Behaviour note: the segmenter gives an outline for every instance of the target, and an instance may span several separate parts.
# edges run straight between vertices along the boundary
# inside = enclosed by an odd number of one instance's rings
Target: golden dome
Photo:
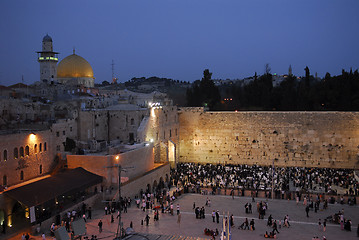
[[[94,76],[93,71],[91,66],[85,59],[80,56],[79,56],[74,53],[74,54],[68,56],[58,63],[57,70],[57,77],[60,78],[78,78],[85,77],[94,78]]]

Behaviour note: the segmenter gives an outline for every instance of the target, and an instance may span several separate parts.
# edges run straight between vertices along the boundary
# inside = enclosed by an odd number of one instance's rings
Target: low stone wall
[[[168,178],[169,180],[170,174],[170,166],[167,162],[166,164],[160,166],[160,167],[156,168],[137,178],[123,184],[122,183],[121,191],[121,195],[124,197],[130,197],[133,199],[136,195],[139,196],[139,193],[141,189],[144,191],[147,189],[148,184],[150,184],[150,187],[153,188],[154,182],[159,183],[161,178],[166,182],[166,178]]]

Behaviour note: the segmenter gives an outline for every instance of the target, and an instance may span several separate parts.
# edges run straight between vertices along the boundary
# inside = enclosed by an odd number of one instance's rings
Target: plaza
[[[222,215],[228,213],[234,215],[234,226],[231,230],[233,240],[242,239],[264,239],[264,232],[273,230],[267,224],[267,218],[271,214],[274,219],[283,221],[285,215],[289,215],[291,227],[287,228],[283,227],[278,229],[277,239],[291,239],[295,240],[312,239],[312,237],[317,236],[322,239],[324,235],[327,239],[357,239],[357,225],[359,221],[359,210],[357,206],[353,206],[337,204],[329,204],[328,209],[324,210],[320,209],[316,214],[313,210],[309,212],[309,218],[306,217],[305,208],[302,201],[297,205],[295,200],[275,200],[260,198],[256,198],[255,201],[267,201],[269,207],[263,220],[258,218],[258,214],[255,207],[256,203],[252,203],[253,207],[253,214],[245,214],[244,204],[252,202],[251,197],[235,197],[220,195],[185,194],[178,197],[174,203],[174,209],[176,209],[176,204],[180,205],[181,220],[178,224],[178,217],[175,210],[173,216],[168,213],[162,214],[160,210],[159,221],[154,221],[153,215],[155,211],[151,210],[142,211],[133,202],[127,213],[122,213],[122,219],[125,229],[129,227],[132,221],[134,231],[139,234],[145,236],[149,239],[211,239],[203,233],[205,228],[213,230],[218,229],[220,233],[222,229]],[[88,219],[86,224],[87,236],[96,235],[98,239],[113,239],[116,233],[118,220],[116,218],[116,213],[114,213],[115,222],[111,224],[111,215],[106,215],[100,204],[94,209],[92,220]],[[352,230],[351,232],[340,229],[340,225],[328,222],[326,231],[319,230],[318,223],[318,219],[322,220],[327,217],[344,209],[344,218],[352,220]],[[246,218],[255,220],[255,231],[239,230],[238,227]],[[205,207],[205,219],[196,219],[193,207],[193,203],[200,207]],[[220,212],[220,219],[219,224],[213,222],[211,215],[213,210]],[[144,219],[147,213],[150,218],[148,227],[145,223],[142,226],[140,221]],[[99,234],[98,223],[101,218],[103,225],[103,231]],[[211,200],[211,207],[205,206],[207,197]],[[10,239],[22,239],[20,234]],[[53,239],[49,236],[49,232],[45,232],[47,239]],[[39,236],[30,236],[37,240],[42,238]]]

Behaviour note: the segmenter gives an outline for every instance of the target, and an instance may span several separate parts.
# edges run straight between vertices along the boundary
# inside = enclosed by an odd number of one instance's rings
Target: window
[[[63,133],[64,136],[66,134],[64,130]]]
[[[72,132],[72,127],[70,127],[70,132]]]
[[[22,170],[20,173],[20,180],[24,180],[24,172]]]
[[[132,117],[131,119],[130,122],[131,120],[131,125],[134,125],[134,119]]]
[[[29,146],[26,146],[25,149],[25,155],[28,156],[29,156]]]
[[[37,153],[37,144],[35,144],[34,147],[34,153]]]
[[[39,152],[42,152],[42,143],[40,143],[39,146]]]
[[[47,143],[45,141],[44,146],[44,151],[47,151]]]
[[[41,175],[43,170],[42,169],[42,165],[40,165],[39,170],[39,171]]]
[[[56,147],[56,151],[60,151],[60,145],[57,145]]]
[[[24,157],[24,148],[22,147],[20,147],[20,157]]]
[[[3,155],[4,162],[5,161],[7,161],[7,150],[4,150]]]
[[[170,139],[172,137],[171,128],[170,130],[170,137],[169,135]]]
[[[56,137],[59,137],[59,132],[56,132]]]
[[[163,136],[164,140],[166,137],[166,133],[165,130],[163,135],[164,137]]]
[[[6,186],[7,184],[7,177],[5,174],[3,177],[3,185]]]
[[[14,148],[14,159],[17,159],[18,157],[18,148]]]

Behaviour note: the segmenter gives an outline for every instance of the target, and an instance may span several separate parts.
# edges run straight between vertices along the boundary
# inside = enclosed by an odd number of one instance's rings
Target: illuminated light
[[[118,160],[119,160],[119,156],[116,156],[115,159]]]
[[[150,142],[152,143],[154,141],[151,137]]]
[[[149,147],[149,143],[145,143],[146,148],[148,145]]]
[[[35,133],[31,133],[29,137],[30,138],[30,142],[31,140],[32,142],[36,140],[36,134]]]

